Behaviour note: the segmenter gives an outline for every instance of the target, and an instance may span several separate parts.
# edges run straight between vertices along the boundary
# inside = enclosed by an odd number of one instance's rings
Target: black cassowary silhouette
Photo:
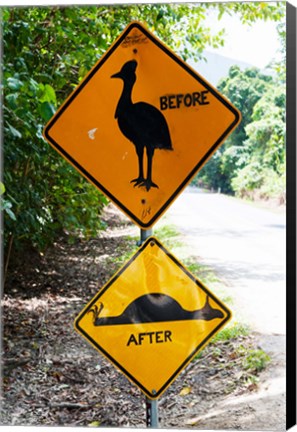
[[[152,164],[155,149],[172,150],[171,139],[167,123],[164,116],[156,107],[145,102],[141,102],[133,103],[131,95],[133,87],[136,81],[136,74],[137,60],[132,60],[125,63],[119,72],[111,76],[111,78],[121,78],[125,84],[115,112],[115,117],[118,121],[119,128],[125,137],[129,139],[135,146],[138,158],[139,170],[139,176],[130,182],[135,183],[134,186],[145,187],[148,192],[152,187],[159,188],[152,180]],[[147,156],[147,177],[144,176],[143,163],[143,157],[145,147]]]
[[[212,308],[209,303],[209,299],[207,295],[205,304],[202,309],[194,311],[188,311],[182,308],[178,302],[168,295],[157,293],[151,293],[139,297],[129,304],[121,315],[112,317],[104,317],[100,318],[99,316],[103,308],[103,303],[100,303],[100,307],[94,304],[93,308],[88,311],[88,313],[93,313],[93,324],[96,326],[104,325],[130,324],[134,324],[154,322],[161,322],[187,320],[202,320],[209,321],[216,318],[223,318],[224,316],[221,310]]]

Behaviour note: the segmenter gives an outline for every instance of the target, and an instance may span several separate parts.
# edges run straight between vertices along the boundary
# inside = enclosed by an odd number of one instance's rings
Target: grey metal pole
[[[141,229],[140,234],[140,240],[139,245],[142,245],[145,241],[145,240],[151,236],[152,236],[153,232],[153,230],[152,229],[146,230]]]
[[[147,397],[146,398],[146,423],[147,427],[152,428],[158,428],[158,400],[154,400]],[[152,229],[146,230],[141,229],[139,245],[141,245],[153,234],[153,230]]]
[[[147,397],[146,400],[146,423],[147,427],[152,428],[157,428],[159,427],[158,422],[158,400],[153,400]]]

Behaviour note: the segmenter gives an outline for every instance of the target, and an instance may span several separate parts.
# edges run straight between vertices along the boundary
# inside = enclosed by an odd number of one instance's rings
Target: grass
[[[243,362],[243,368],[252,372],[256,372],[257,373],[262,371],[267,365],[270,360],[270,358],[263,350],[259,349],[249,349],[251,350],[247,350],[247,352]]]
[[[180,234],[175,227],[176,226],[170,225],[164,225],[160,227],[159,227],[154,230],[153,235],[163,243],[166,248],[171,249],[173,253],[176,253],[175,250],[183,246],[183,244],[180,239]]]
[[[221,355],[221,349],[218,343],[222,342],[226,342],[234,340],[238,338],[244,337],[249,335],[250,331],[248,327],[239,323],[235,322],[236,323],[229,323],[210,340],[209,345],[212,346],[212,357],[216,357]],[[203,356],[203,349],[195,357],[196,361]]]
[[[115,266],[120,267],[130,259],[139,247],[140,236],[132,236],[130,235],[125,237],[126,244],[121,250],[121,254],[119,255],[115,254],[110,257],[109,262],[113,267]],[[183,244],[178,240],[180,236],[178,232],[173,225],[165,225],[153,231],[153,235],[157,238],[169,249],[173,249]]]
[[[202,264],[198,262],[197,261],[195,257],[189,257],[183,261],[184,266],[196,277],[202,281],[206,286],[212,284],[219,283],[220,281],[216,274],[207,266]]]
[[[249,328],[247,326],[240,323],[235,322],[233,323],[228,325],[215,335],[211,342],[211,343],[215,343],[219,341],[228,341],[237,338],[241,336],[248,336],[250,332]]]
[[[200,364],[216,370],[220,377],[227,377],[226,394],[230,393],[238,389],[247,388],[249,391],[258,389],[259,377],[259,373],[265,369],[271,360],[269,356],[261,349],[255,349],[253,343],[253,338],[248,327],[238,323],[229,324],[217,334],[204,349],[199,352],[195,357],[195,361],[198,361]]]

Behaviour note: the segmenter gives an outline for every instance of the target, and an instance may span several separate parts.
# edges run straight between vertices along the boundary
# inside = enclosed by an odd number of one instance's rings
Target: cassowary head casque
[[[132,60],[125,63],[122,68],[119,72],[112,75],[111,78],[120,78],[124,80],[128,80],[132,78],[136,79],[135,75],[135,71],[137,66],[137,62],[136,60]]]

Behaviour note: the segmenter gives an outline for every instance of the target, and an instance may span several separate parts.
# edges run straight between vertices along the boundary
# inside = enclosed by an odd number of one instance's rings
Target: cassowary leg
[[[138,157],[139,173],[139,174],[138,178],[131,180],[130,183],[135,183],[134,186],[134,187],[139,185],[144,181],[143,168],[143,156],[144,150],[142,146],[137,147],[136,145],[136,152]]]
[[[152,164],[154,152],[154,149],[147,149],[147,179],[143,181],[140,185],[140,186],[145,186],[148,192],[152,187],[158,188],[158,185],[153,182],[152,179]]]

